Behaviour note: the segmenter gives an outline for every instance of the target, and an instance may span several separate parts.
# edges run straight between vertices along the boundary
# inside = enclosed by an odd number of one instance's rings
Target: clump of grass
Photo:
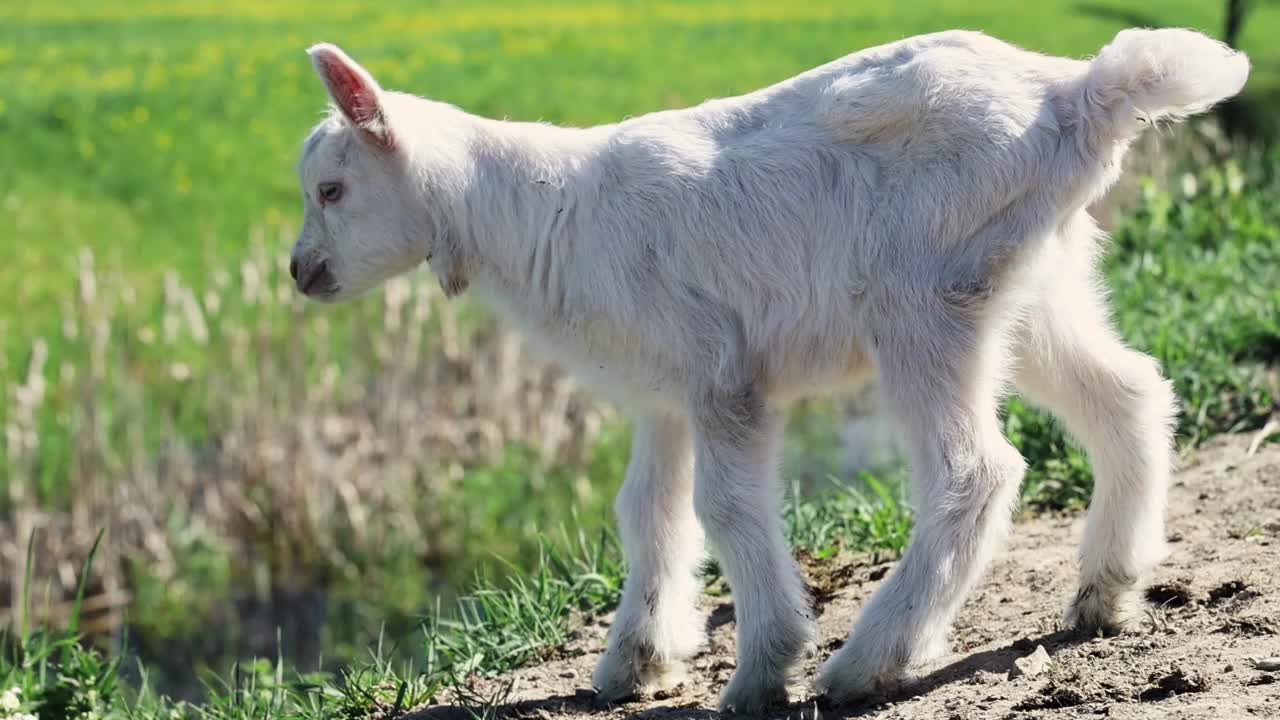
[[[28,596],[32,574],[32,555],[29,548],[22,578],[22,618],[17,637],[11,639],[0,631],[0,691],[6,695],[6,707],[0,707],[0,711],[19,718],[36,713],[46,718],[95,718],[111,710],[118,688],[117,679],[118,659],[107,659],[99,651],[82,646],[77,635],[85,587],[102,535],[99,531],[80,576],[79,588],[73,602],[66,632],[56,632],[44,627],[29,625]]]
[[[793,484],[784,511],[787,536],[792,545],[805,550],[816,557],[826,557],[842,549],[899,552],[905,548],[911,529],[911,513],[906,493],[906,474],[900,471],[884,478],[861,472],[855,485],[833,477],[829,487],[809,497],[801,496],[798,484]]]
[[[536,568],[528,573],[513,565],[503,562],[505,580],[497,582],[484,575],[476,576],[471,593],[459,600],[453,617],[437,613],[426,625],[428,657],[462,677],[476,671],[502,671],[522,664],[545,649],[560,646],[567,640],[570,614],[594,614],[614,605],[620,596],[624,571],[618,544],[612,535],[604,530],[593,536],[580,529],[572,534],[562,526],[560,543],[542,542]]]

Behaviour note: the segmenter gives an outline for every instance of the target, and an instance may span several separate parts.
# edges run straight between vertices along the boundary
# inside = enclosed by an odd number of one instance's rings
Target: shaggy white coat
[[[737,624],[737,670],[721,699],[724,710],[755,711],[785,698],[788,674],[812,647],[814,618],[780,526],[777,463],[784,405],[791,399],[876,378],[914,470],[915,529],[906,555],[866,605],[848,640],[821,669],[817,689],[838,701],[886,690],[947,648],[948,625],[1007,530],[1025,462],[1003,436],[996,415],[1002,393],[1011,386],[1060,417],[1090,454],[1097,478],[1069,620],[1082,627],[1125,628],[1137,619],[1139,582],[1161,556],[1174,398],[1153,359],[1127,348],[1111,329],[1095,266],[1100,237],[1085,208],[1115,180],[1130,140],[1156,120],[1195,114],[1240,91],[1250,70],[1247,57],[1193,31],[1124,30],[1091,61],[1043,56],[975,32],[942,32],[863,50],[756,92],[588,129],[492,120],[408,94],[383,90],[365,70],[332,44],[308,50],[338,109],[307,138],[299,168],[306,218],[292,257],[299,286],[319,300],[346,299],[427,260],[449,296],[471,286],[575,374],[629,410],[635,421],[634,451],[616,507],[631,573],[593,684],[608,699],[670,682],[704,639],[704,620],[695,610],[704,535],[718,556],[733,591]]]

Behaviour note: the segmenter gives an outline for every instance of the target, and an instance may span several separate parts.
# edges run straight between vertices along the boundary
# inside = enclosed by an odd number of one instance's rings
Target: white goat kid
[[[785,698],[788,676],[812,645],[814,618],[781,530],[776,468],[783,409],[790,399],[876,377],[912,463],[916,526],[907,554],[865,607],[846,644],[823,666],[817,688],[837,701],[890,689],[922,663],[946,651],[949,624],[1008,528],[1024,460],[1001,434],[996,409],[1009,383],[1059,416],[1086,447],[1098,477],[1081,552],[1081,580],[1067,617],[1079,627],[1123,629],[1136,619],[1140,578],[1160,559],[1174,397],[1153,360],[1126,347],[1111,329],[1094,265],[1100,237],[1085,208],[1116,179],[1128,143],[1153,121],[1196,114],[1240,91],[1250,70],[1247,58],[1196,32],[1124,30],[1090,62],[1034,54],[973,31],[929,34],[861,51],[753,93],[588,129],[491,120],[408,94],[383,90],[368,73],[334,45],[316,45],[308,51],[337,109],[306,140],[299,167],[306,216],[291,267],[301,291],[321,301],[346,299],[427,261],[450,297],[472,286],[564,365],[633,412],[635,449],[616,505],[631,574],[593,684],[611,700],[670,682],[703,640],[696,576],[705,532],[732,587],[737,621],[737,672],[721,697],[724,710],[755,711]]]

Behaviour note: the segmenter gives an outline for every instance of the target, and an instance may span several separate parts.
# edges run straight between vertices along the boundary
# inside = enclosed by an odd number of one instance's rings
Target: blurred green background
[[[166,689],[192,695],[199,672],[283,647],[300,666],[341,665],[359,656],[381,630],[404,637],[478,573],[532,567],[545,533],[565,525],[594,532],[609,525],[608,507],[626,462],[626,422],[537,360],[468,301],[445,306],[430,283],[407,279],[347,306],[302,304],[282,274],[300,208],[293,170],[301,140],[324,109],[326,97],[303,52],[314,41],[338,42],[389,87],[427,95],[482,115],[585,125],[748,91],[870,45],[947,28],[976,28],[1043,53],[1089,56],[1128,26],[1187,26],[1224,38],[1232,5],[1248,10],[1232,41],[1250,53],[1255,67],[1245,96],[1215,122],[1184,129],[1138,149],[1137,169],[1108,217],[1117,237],[1108,267],[1125,336],[1162,359],[1184,398],[1183,444],[1220,432],[1259,427],[1274,407],[1280,307],[1272,125],[1280,110],[1280,4],[1199,1],[885,2],[398,2],[324,4],[235,0],[37,3],[11,0],[0,6],[0,417],[0,623],[27,620],[65,625],[78,576],[99,529],[108,530],[87,587],[86,630],[117,651],[143,658]],[[1088,495],[1088,464],[1048,421],[1013,402],[1007,431],[1033,462],[1025,495],[1030,507],[1078,507]],[[807,492],[832,476],[851,477],[847,431],[864,406],[854,403],[812,402],[798,409],[788,443],[788,475]]]
[[[108,5],[71,0],[57,3],[8,2],[0,10],[0,119],[4,140],[4,215],[11,224],[0,257],[0,286],[17,288],[16,302],[36,312],[13,313],[8,341],[29,337],[52,314],[76,268],[75,247],[91,246],[102,262],[121,265],[150,292],[156,275],[172,267],[189,283],[206,282],[209,269],[244,251],[252,226],[284,227],[296,223],[298,196],[292,169],[300,139],[323,108],[324,97],[302,51],[319,39],[339,43],[373,71],[385,86],[415,91],[490,116],[589,124],[750,90],[863,47],[918,33],[957,27],[976,28],[1039,51],[1079,56],[1094,53],[1124,26],[1182,25],[1222,36],[1225,2],[1178,0],[1160,3],[1047,1],[1029,4],[960,0],[917,2],[663,2],[657,3],[409,2],[321,5],[292,2],[132,2]],[[1248,94],[1263,98],[1280,91],[1280,47],[1270,41],[1280,21],[1280,6],[1258,3],[1239,38],[1256,63]]]

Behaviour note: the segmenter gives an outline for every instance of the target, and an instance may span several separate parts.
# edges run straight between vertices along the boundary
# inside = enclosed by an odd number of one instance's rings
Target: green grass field
[[[106,266],[121,266],[142,292],[155,292],[158,274],[173,267],[196,288],[208,284],[207,268],[244,251],[251,226],[293,226],[300,206],[292,169],[301,137],[324,107],[324,97],[302,50],[319,39],[339,42],[374,71],[385,85],[425,94],[488,115],[586,125],[752,89],[863,47],[918,33],[957,27],[977,28],[1043,52],[1079,55],[1095,52],[1125,25],[1184,25],[1219,34],[1222,3],[1190,0],[1161,3],[1050,0],[1033,4],[939,0],[919,3],[635,2],[387,2],[327,8],[298,2],[138,2],[110,7],[80,0],[48,4],[21,1],[0,6],[0,165],[5,241],[0,247],[0,287],[15,289],[0,312],[10,350],[33,332],[50,329],[76,267],[75,249],[87,245]],[[1248,93],[1266,97],[1280,86],[1280,50],[1269,39],[1280,24],[1280,6],[1262,3],[1246,25],[1242,46],[1254,54],[1256,70]]]
[[[22,558],[35,537],[30,582],[16,559],[0,572],[0,692],[20,687],[23,712],[97,711],[98,717],[345,718],[422,700],[466,670],[499,670],[530,658],[568,632],[569,610],[600,611],[615,601],[623,567],[603,528],[627,455],[626,426],[519,358],[504,365],[502,343],[466,302],[445,308],[428,284],[403,283],[343,307],[300,303],[281,274],[299,209],[293,169],[301,139],[324,108],[325,97],[303,51],[312,41],[337,41],[393,88],[419,92],[487,115],[585,125],[747,91],[868,45],[953,26],[980,29],[1040,51],[1081,56],[1095,52],[1123,26],[1182,24],[1220,35],[1222,2],[1071,2],[777,3],[759,1],[642,3],[382,2],[363,7],[201,0],[112,4],[17,2],[0,7],[0,295],[0,558]],[[1106,267],[1121,332],[1161,362],[1183,401],[1178,440],[1184,448],[1212,434],[1259,428],[1280,398],[1280,152],[1238,145],[1224,158],[1217,138],[1189,133],[1167,174],[1143,183],[1122,210]],[[910,528],[893,472],[883,478],[793,499],[787,514],[793,543],[811,553],[899,549]],[[1013,400],[1005,429],[1031,463],[1023,498],[1029,510],[1081,507],[1091,485],[1088,463],[1052,423]],[[329,671],[351,663],[353,676],[296,674],[314,655],[230,668],[232,660],[274,655],[274,635],[240,617],[244,608],[281,603],[294,616],[316,596],[328,614],[284,632],[291,648],[313,635]],[[70,600],[99,528],[111,526],[85,585],[91,602],[123,587],[129,604],[100,630],[82,623],[104,654],[94,655],[60,632],[74,615],[37,612],[42,598]],[[822,404],[799,413],[787,452],[790,477],[806,489],[834,471],[834,409]],[[1280,94],[1280,4],[1257,4],[1241,38],[1256,67],[1245,96],[1267,109]],[[190,688],[194,677],[212,678],[203,707],[175,706],[139,690],[138,657],[148,659],[152,686]],[[514,368],[518,389],[507,393],[492,368]],[[384,630],[391,638],[371,665],[364,651]],[[439,615],[433,601],[470,593]]]

